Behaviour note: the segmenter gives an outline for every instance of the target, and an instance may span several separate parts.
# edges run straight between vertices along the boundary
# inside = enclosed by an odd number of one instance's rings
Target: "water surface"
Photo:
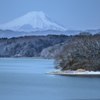
[[[51,75],[47,75],[43,73],[48,72],[49,72],[54,70],[54,66],[53,64],[54,60],[39,59],[25,58],[0,58],[0,100],[61,100],[84,99],[100,99],[100,77],[89,77],[69,76]]]

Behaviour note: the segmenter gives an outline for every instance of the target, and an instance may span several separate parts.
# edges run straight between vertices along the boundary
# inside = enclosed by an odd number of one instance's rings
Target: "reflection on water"
[[[22,58],[0,58],[0,100],[60,100],[79,99],[100,99],[100,77],[83,77],[69,76],[51,75],[47,75],[43,73],[48,72],[54,70],[53,60],[40,59]]]

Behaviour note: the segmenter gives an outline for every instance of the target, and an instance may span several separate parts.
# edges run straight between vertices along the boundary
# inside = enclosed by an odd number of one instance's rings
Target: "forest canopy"
[[[75,39],[74,37],[71,41],[70,40],[60,53],[56,55],[55,60],[55,64],[56,68],[61,67],[62,70],[70,70],[68,69],[72,70],[83,69],[91,71],[95,71],[100,70],[100,35],[94,35],[88,34],[87,36],[85,32],[85,36],[84,33],[82,36],[82,34],[78,36],[77,35]]]

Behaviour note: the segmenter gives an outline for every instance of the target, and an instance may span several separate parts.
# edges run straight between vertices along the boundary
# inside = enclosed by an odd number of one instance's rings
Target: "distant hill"
[[[62,35],[49,35],[47,36],[28,36],[16,38],[12,38],[10,39],[4,38],[0,39],[0,57],[40,57],[40,54],[43,49],[48,47],[50,46],[54,46],[56,44],[63,43],[63,42],[71,39],[73,38],[68,36]]]

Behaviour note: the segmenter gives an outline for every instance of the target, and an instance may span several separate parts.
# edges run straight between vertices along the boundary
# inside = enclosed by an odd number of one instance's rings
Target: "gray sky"
[[[80,30],[89,29],[100,29],[100,0],[0,0],[0,24],[2,24],[10,21],[27,13],[31,11],[42,11],[48,15],[51,18],[59,22],[67,27],[75,29],[82,29]]]

